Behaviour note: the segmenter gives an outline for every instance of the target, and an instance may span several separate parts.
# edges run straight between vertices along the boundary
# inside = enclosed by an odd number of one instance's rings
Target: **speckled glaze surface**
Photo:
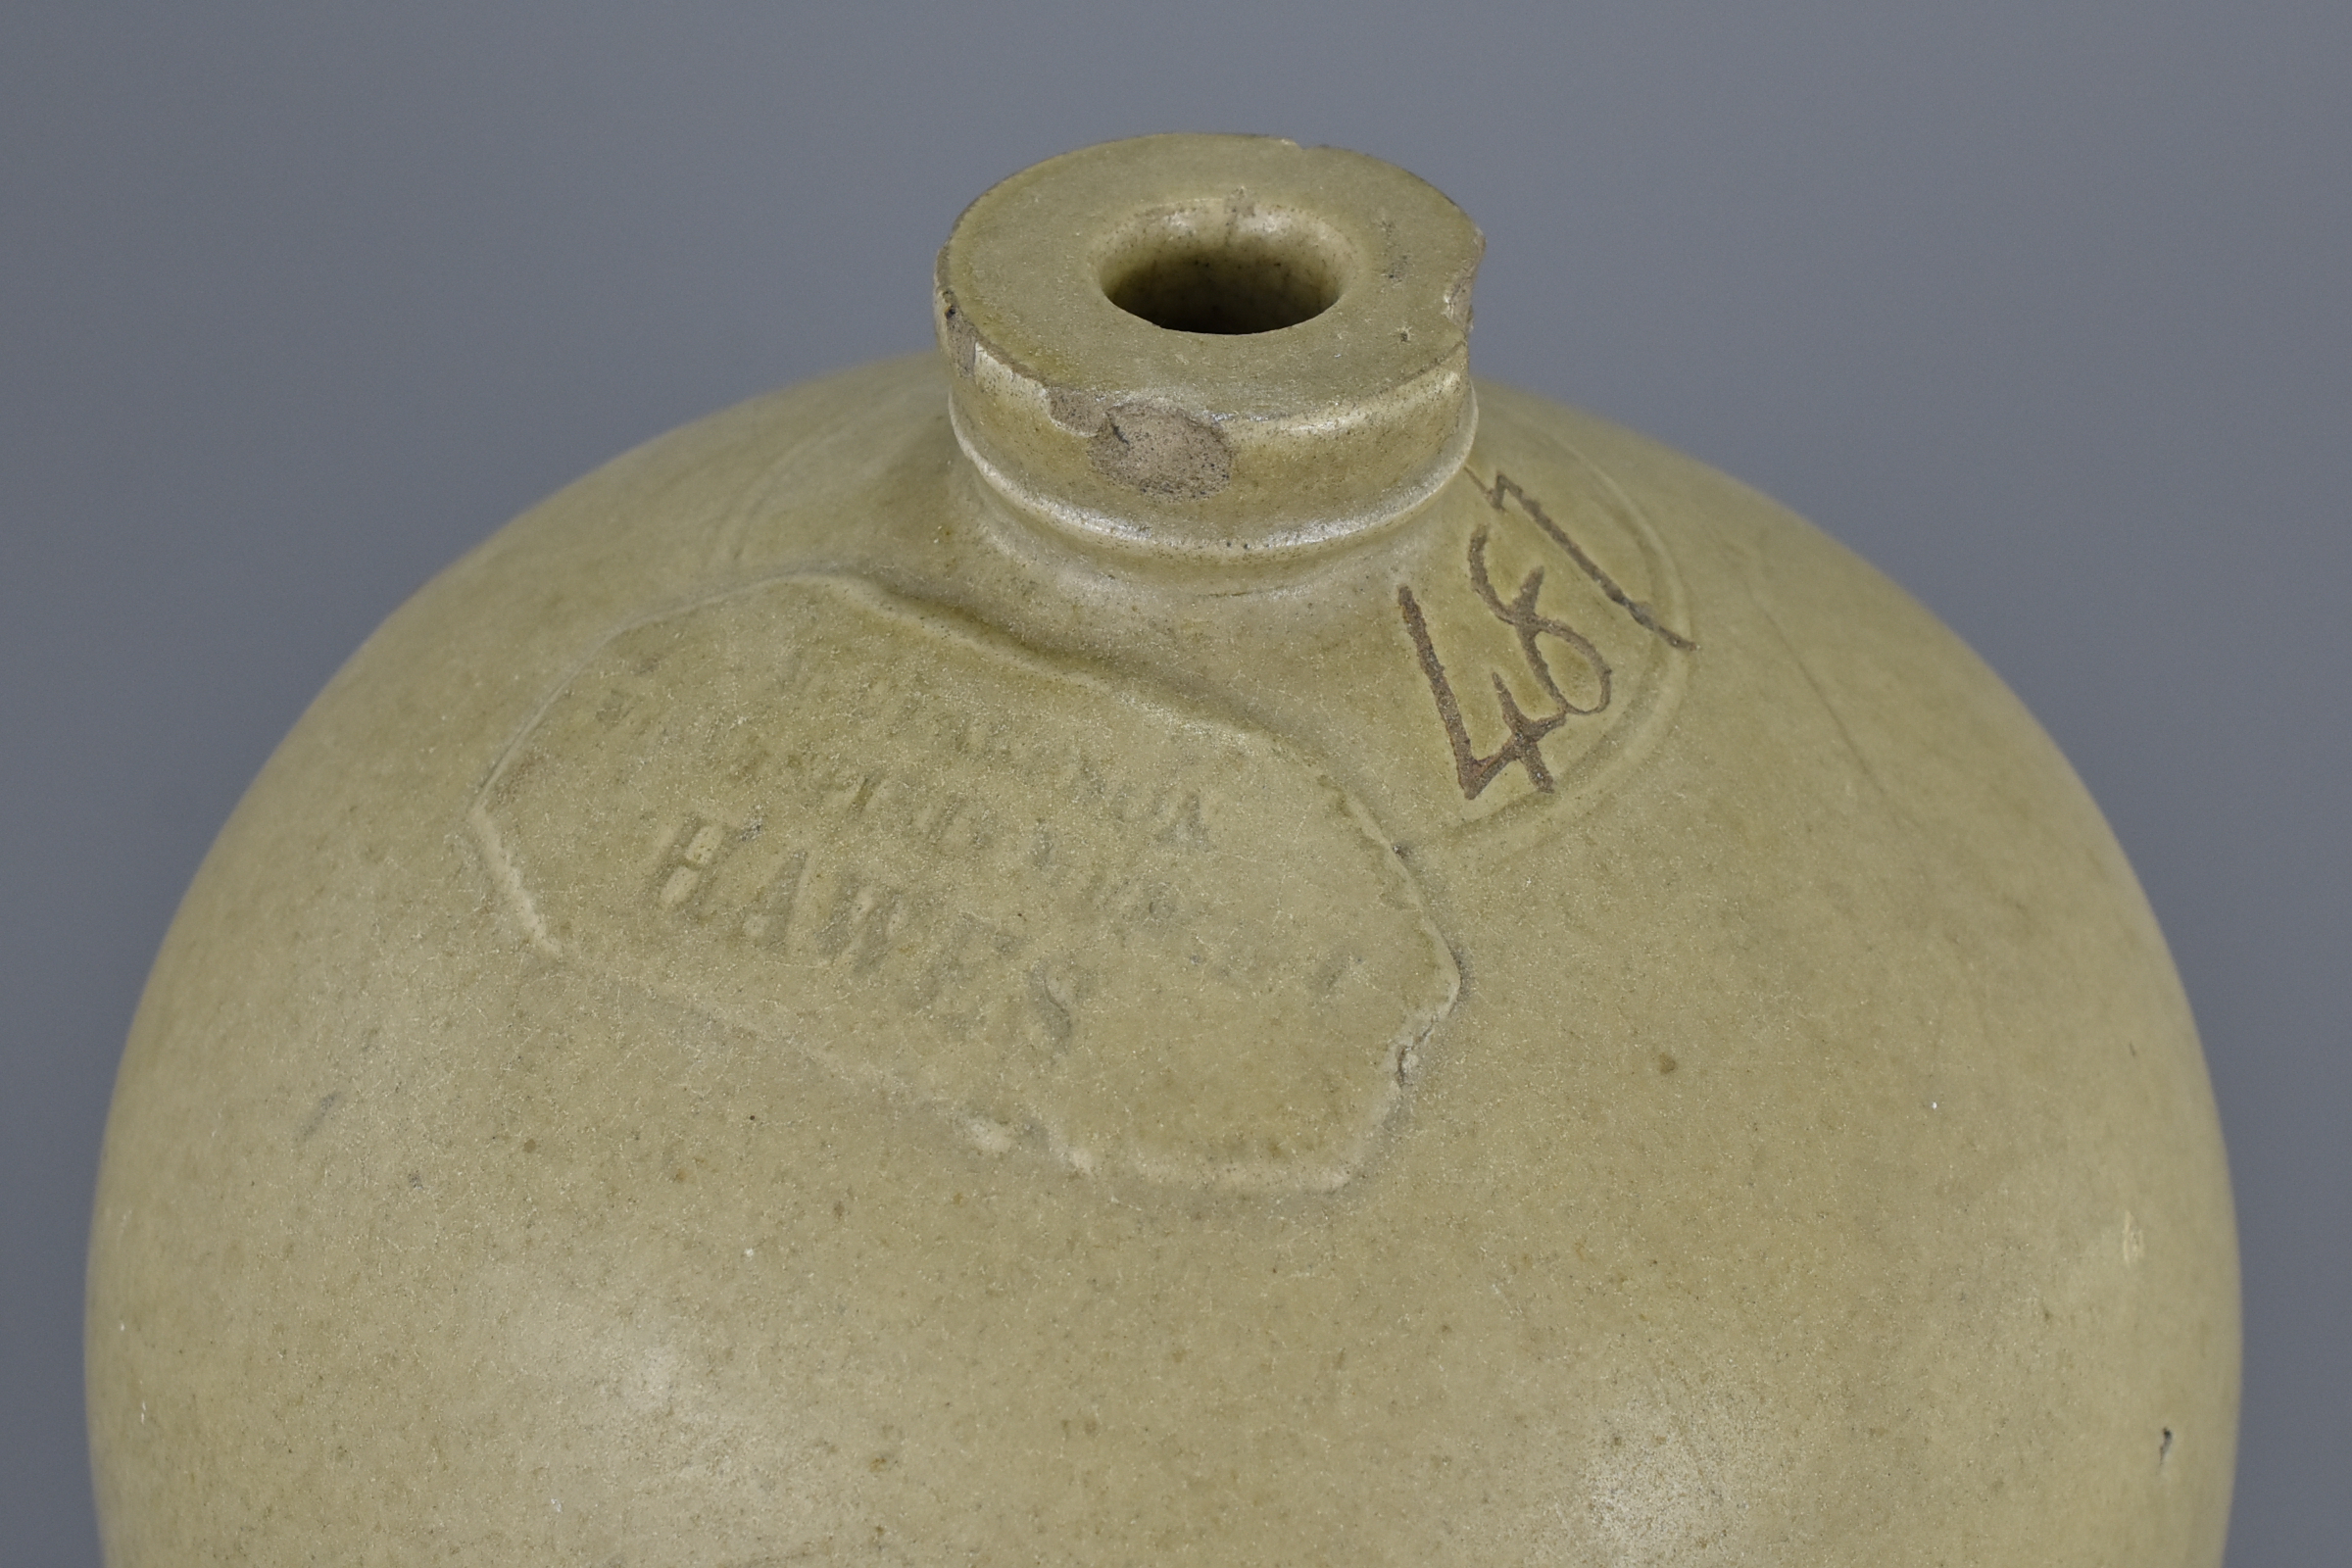
[[[874,366],[755,401],[641,447],[533,510],[436,579],[368,641],[287,739],[219,838],[165,944],[121,1070],[96,1213],[88,1323],[92,1442],[111,1564],[797,1562],[2214,1564],[2229,1511],[2238,1352],[2234,1235],[2219,1135],[2190,1014],[2130,867],[2067,764],[1994,675],[1873,569],[1762,496],[1610,424],[1466,375],[1472,226],[1429,187],[1365,158],[1248,138],[1166,137],[1087,150],[1015,177],[964,215],[939,268],[940,356]]]

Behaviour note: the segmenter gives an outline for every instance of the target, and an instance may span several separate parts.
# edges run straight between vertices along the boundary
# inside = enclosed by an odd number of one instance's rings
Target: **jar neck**
[[[958,442],[982,477],[1019,514],[1093,552],[1208,565],[1306,555],[1375,532],[1416,511],[1461,467],[1476,428],[1467,359],[1470,290],[1484,239],[1458,208],[1414,175],[1361,155],[1257,137],[1172,135],[1106,144],[1044,163],[994,187],[963,213],[938,260],[934,324],[952,368],[952,414]]]

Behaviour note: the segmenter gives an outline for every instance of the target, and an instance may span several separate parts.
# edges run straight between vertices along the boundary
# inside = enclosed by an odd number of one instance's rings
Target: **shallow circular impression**
[[[1477,424],[1467,355],[1471,289],[1484,239],[1462,210],[1417,176],[1364,155],[1253,136],[1163,135],[1100,145],[1038,165],[984,193],[959,219],[938,260],[934,323],[953,368],[952,409],[958,440],[988,483],[1020,513],[1089,546],[1123,556],[1210,563],[1307,553],[1377,530],[1412,513],[1460,468]]]

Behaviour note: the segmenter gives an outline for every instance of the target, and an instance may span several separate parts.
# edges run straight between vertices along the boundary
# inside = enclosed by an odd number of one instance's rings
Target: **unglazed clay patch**
[[[1247,1188],[1334,1188],[1357,1170],[1409,1074],[1413,1050],[1454,1002],[1459,976],[1410,879],[1359,808],[1307,760],[1270,736],[1043,659],[956,617],[851,579],[804,575],[769,582],[622,630],[592,655],[503,760],[477,800],[472,823],[516,916],[542,947],[774,1040],[882,1091],[912,1092],[991,1149],[1034,1142],[1079,1169],[1121,1169],[1155,1180]]]

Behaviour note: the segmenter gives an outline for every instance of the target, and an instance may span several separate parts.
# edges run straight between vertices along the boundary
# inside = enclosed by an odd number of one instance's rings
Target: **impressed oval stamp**
[[[1033,653],[964,619],[851,578],[808,575],[772,580],[625,629],[605,642],[550,702],[492,773],[471,813],[474,831],[518,918],[541,947],[778,1042],[848,1077],[917,1098],[996,1150],[1031,1144],[1080,1170],[1118,1169],[1158,1181],[1256,1189],[1333,1189],[1357,1171],[1410,1073],[1414,1050],[1455,1001],[1459,975],[1412,882],[1365,813],[1306,759],[1271,735]]]

